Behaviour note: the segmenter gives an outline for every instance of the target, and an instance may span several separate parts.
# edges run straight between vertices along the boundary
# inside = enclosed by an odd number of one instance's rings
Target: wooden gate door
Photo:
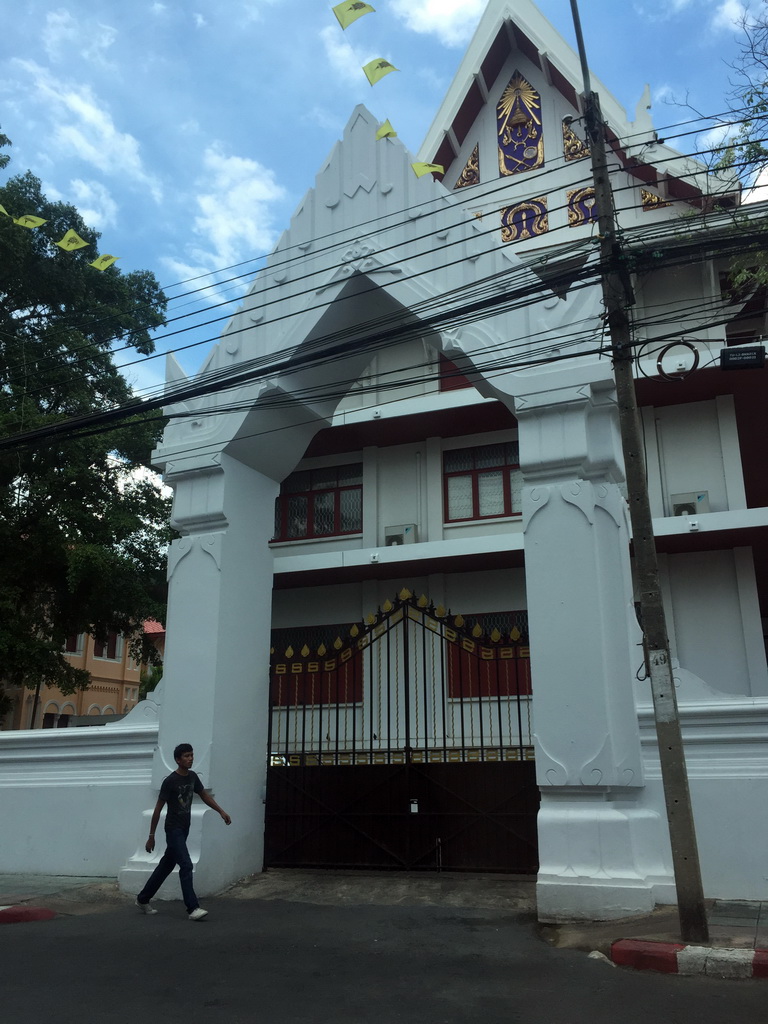
[[[471,617],[453,616],[404,590],[363,623],[304,636],[300,631],[275,631],[270,696],[270,756],[266,800],[265,866],[537,872],[536,816],[540,799],[535,781],[530,715],[530,676],[525,612]]]

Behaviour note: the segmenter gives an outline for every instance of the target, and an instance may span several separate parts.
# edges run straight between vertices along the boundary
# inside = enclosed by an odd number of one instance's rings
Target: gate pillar
[[[263,792],[266,780],[268,683],[273,565],[268,542],[274,526],[274,503],[279,484],[226,454],[212,456],[208,464],[174,474],[170,467],[167,479],[175,488],[173,523],[183,535],[171,547],[168,566],[169,588],[167,635],[159,726],[159,746],[153,761],[151,808],[163,778],[176,767],[172,751],[179,742],[191,742],[195,753],[194,769],[233,819],[228,828],[216,813],[195,799],[189,847],[195,866],[195,886],[200,895],[212,893],[238,877],[261,870],[263,859]],[[145,825],[137,824],[139,847],[120,873],[121,889],[133,893],[139,892],[157,860],[144,852],[150,810],[145,812]],[[160,891],[161,898],[181,898],[175,873]],[[160,854],[164,848],[161,833],[156,839]]]
[[[540,920],[607,919],[646,912],[658,902],[675,902],[666,827],[647,801],[632,680],[643,665],[641,637],[634,610],[630,570],[628,513],[622,492],[623,464],[611,368],[598,365],[578,370],[545,373],[531,378],[531,391],[515,396],[514,411],[519,423],[520,461],[524,476],[523,509],[537,776],[542,798],[538,822],[540,865],[537,887]]]

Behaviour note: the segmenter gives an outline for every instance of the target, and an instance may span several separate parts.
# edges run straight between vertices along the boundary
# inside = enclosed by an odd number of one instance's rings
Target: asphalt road
[[[532,915],[476,909],[422,906],[334,906],[272,900],[217,899],[203,901],[211,915],[201,923],[188,922],[181,903],[161,903],[157,917],[143,917],[127,902],[92,913],[0,928],[0,1005],[3,1020],[17,1024],[136,1024],[146,1019],[171,1024],[337,1024],[617,1024],[762,1024],[768,1017],[768,980],[728,981],[628,971],[588,957],[583,952],[550,948],[539,938]]]

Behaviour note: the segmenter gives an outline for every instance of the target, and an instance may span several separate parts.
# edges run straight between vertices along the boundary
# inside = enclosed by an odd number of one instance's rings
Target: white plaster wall
[[[768,900],[768,868],[765,863],[768,846],[768,702],[765,698],[741,700],[724,698],[705,701],[680,702],[680,713],[705,897],[734,900]],[[648,802],[665,821],[666,816],[652,709],[647,703],[639,708]],[[662,830],[664,850],[658,850],[668,865],[672,864],[666,829]]]
[[[143,827],[141,813],[155,799],[151,783],[152,760],[158,733],[156,719],[132,726],[127,718],[113,726],[9,732],[0,733],[0,803],[2,823],[0,830],[0,864],[5,872],[95,876],[116,876],[125,859],[126,851],[136,845]],[[132,721],[140,720],[145,708],[140,704]]]
[[[441,604],[455,613],[467,614],[524,609],[526,605],[524,569],[520,568],[479,573],[436,574],[430,577],[401,577],[389,580],[273,591],[273,628],[280,628],[358,621],[372,612],[388,598],[392,599],[404,587],[419,595],[424,594],[436,604]]]
[[[661,482],[667,515],[672,515],[671,495],[700,490],[709,491],[710,511],[725,511],[729,508],[717,403],[713,401],[705,401],[655,409]]]
[[[742,604],[734,552],[727,550],[670,555],[667,560],[677,653],[681,665],[717,689],[730,694],[752,695],[753,691],[747,648],[745,642]],[[755,680],[759,693],[763,691],[760,677]],[[762,667],[765,672],[765,660],[762,656]],[[757,607],[755,593],[755,615]]]
[[[426,453],[424,444],[410,444],[377,449],[378,475],[378,501],[377,520],[378,532],[377,543],[382,546],[385,542],[385,527],[416,523],[418,540],[424,540],[423,498],[424,466]]]

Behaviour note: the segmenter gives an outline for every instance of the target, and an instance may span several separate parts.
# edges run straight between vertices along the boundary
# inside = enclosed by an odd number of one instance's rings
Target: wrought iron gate
[[[537,871],[536,816],[539,800],[535,781],[531,733],[530,678],[526,612],[514,612],[463,619],[405,590],[359,625],[275,632],[271,663],[269,765],[266,802],[265,865],[494,871],[529,873]]]

